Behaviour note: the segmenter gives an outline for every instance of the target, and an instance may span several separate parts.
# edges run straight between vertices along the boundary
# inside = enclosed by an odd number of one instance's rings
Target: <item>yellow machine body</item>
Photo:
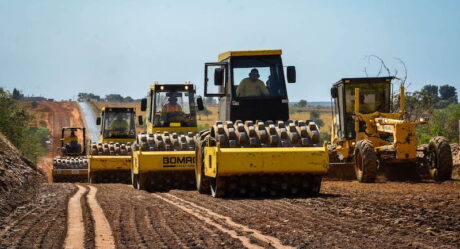
[[[204,157],[205,159],[205,175],[214,178],[220,176],[270,174],[283,173],[303,173],[323,175],[327,173],[329,164],[329,160],[326,146],[320,147],[281,147],[259,148],[223,148],[217,147],[205,147]]]
[[[133,154],[133,167],[132,169],[134,174],[149,172],[174,171],[182,171],[189,170],[193,171],[195,166],[195,151],[134,151]]]
[[[112,180],[113,176],[117,175],[115,182],[121,181],[126,182],[128,181],[132,162],[130,152],[122,155],[111,152],[109,153],[99,154],[95,153],[89,153],[88,158],[88,174],[92,174],[95,182],[107,182],[109,179]],[[96,124],[100,125],[100,133],[98,141],[98,144],[122,144],[133,143],[135,140],[135,136],[117,138],[105,136],[105,132],[108,128],[105,120],[105,115],[109,115],[110,112],[122,113],[123,114],[130,115],[131,120],[127,120],[130,124],[130,128],[135,130],[135,118],[136,112],[135,108],[117,107],[103,107],[99,118]],[[93,146],[90,142],[90,146]],[[91,148],[88,149],[91,152]]]

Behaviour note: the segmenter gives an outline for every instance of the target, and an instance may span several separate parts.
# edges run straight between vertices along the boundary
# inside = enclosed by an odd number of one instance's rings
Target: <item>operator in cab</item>
[[[78,138],[75,134],[75,131],[73,130],[72,129],[70,135],[64,138],[64,142],[66,149],[68,153],[78,153],[81,147],[81,146],[78,142]]]
[[[260,75],[257,69],[253,68],[249,74],[249,77],[242,79],[236,90],[236,95],[239,97],[261,96],[269,96],[269,91],[267,87],[265,85],[263,81],[259,80]]]
[[[174,113],[183,112],[181,105],[177,103],[177,97],[173,96],[172,96],[168,98],[168,102],[162,107],[162,116],[164,116],[168,113]]]
[[[115,120],[111,122],[110,129],[113,135],[123,135],[127,134],[128,128],[128,123],[123,116],[123,114],[122,113],[118,113]]]

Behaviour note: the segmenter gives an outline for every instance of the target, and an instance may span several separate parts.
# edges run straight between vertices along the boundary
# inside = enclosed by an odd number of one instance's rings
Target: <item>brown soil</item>
[[[84,248],[95,248],[95,242],[99,232],[96,222],[98,216],[107,219],[117,248],[308,248],[452,248],[458,248],[460,241],[460,181],[455,180],[442,183],[426,182],[421,183],[397,182],[389,182],[381,184],[361,184],[354,181],[325,181],[320,196],[304,198],[248,199],[218,199],[192,191],[174,190],[167,192],[152,193],[134,190],[130,185],[116,184],[80,185],[89,190],[81,198],[85,240]],[[0,248],[55,248],[63,246],[66,235],[67,200],[77,191],[76,185],[64,184],[46,184],[41,187],[36,200],[19,208],[9,216],[0,221]],[[89,200],[95,197],[104,213],[96,215]],[[89,193],[97,186],[97,193],[93,191],[92,198]]]
[[[217,199],[191,191],[174,190],[168,193],[151,193],[133,190],[130,185],[100,185],[98,198],[111,225],[117,245],[121,248],[135,247],[146,248],[152,245],[161,248],[193,247],[198,248],[239,248],[244,245],[248,247],[280,247],[277,240],[283,245],[301,248],[314,247],[349,247],[362,248],[366,247],[389,248],[399,247],[408,248],[430,248],[437,247],[456,248],[460,243],[460,181],[451,181],[440,183],[412,183],[390,182],[382,184],[361,184],[353,182],[325,181],[320,197],[310,198],[249,199]]]
[[[15,209],[10,215],[4,218],[0,219],[0,248],[62,248],[66,233],[66,217],[67,203],[70,196],[76,191],[76,186],[69,184],[44,184],[40,186],[37,197],[32,201]]]
[[[78,103],[74,102],[64,102],[42,101],[37,102],[37,107],[30,109],[37,117],[37,123],[41,121],[46,123],[46,127],[51,131],[52,143],[50,150],[45,157],[40,160],[37,166],[47,177],[50,182],[51,180],[52,159],[58,147],[60,147],[61,132],[61,128],[67,126],[77,126],[81,127],[84,126],[82,120]]]
[[[38,190],[38,183],[43,181],[44,177],[36,169],[35,165],[21,155],[21,154],[0,132],[0,220],[11,213],[16,207],[24,204],[34,198]]]

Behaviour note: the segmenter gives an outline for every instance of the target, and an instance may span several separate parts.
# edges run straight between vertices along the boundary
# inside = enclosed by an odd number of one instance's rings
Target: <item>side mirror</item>
[[[143,118],[140,114],[138,117],[138,121],[139,125],[143,125]]]
[[[296,81],[296,71],[295,66],[287,66],[287,79],[288,83],[295,83]]]
[[[197,100],[197,107],[199,111],[205,110],[204,109],[203,101],[202,97],[198,97]]]
[[[97,117],[96,121],[96,125],[100,125],[101,123],[101,117]]]
[[[337,98],[338,96],[338,88],[336,87],[332,87],[330,91],[331,91],[331,97],[333,98]]]
[[[224,77],[224,68],[215,68],[214,75],[214,85],[219,86],[223,85]]]
[[[147,109],[147,99],[145,98],[144,97],[141,101],[141,111],[146,111]]]

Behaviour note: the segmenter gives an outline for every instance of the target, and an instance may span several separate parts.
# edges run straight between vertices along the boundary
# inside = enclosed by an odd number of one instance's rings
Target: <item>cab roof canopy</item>
[[[155,83],[149,86],[151,90],[160,91],[193,91],[194,89],[194,85],[189,82],[184,83],[186,84],[163,84]]]
[[[219,54],[218,59],[218,61],[222,61],[230,57],[241,56],[251,56],[270,55],[280,55],[282,54],[282,50],[280,49],[276,49],[278,50],[258,50],[238,51],[229,51]]]
[[[123,112],[133,112],[134,110],[134,108],[132,107],[112,107],[108,106],[106,107],[102,107],[101,111],[106,111]]]
[[[382,83],[391,83],[391,81],[396,77],[390,76],[392,77],[371,77],[351,78],[343,78],[335,83],[334,85],[345,84],[363,84]]]

